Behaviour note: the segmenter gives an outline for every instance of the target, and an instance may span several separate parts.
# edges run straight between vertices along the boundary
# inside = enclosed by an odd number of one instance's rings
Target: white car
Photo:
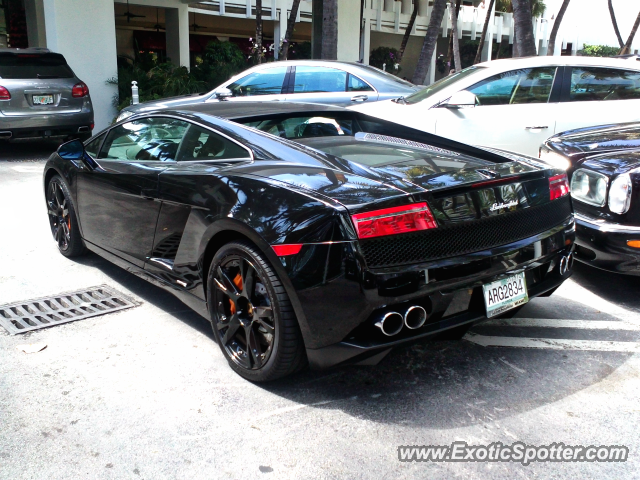
[[[364,113],[466,143],[503,149],[538,157],[540,144],[557,132],[596,125],[627,122],[640,120],[640,62],[613,58],[567,56],[563,57],[535,57],[499,60],[475,65],[443,79],[418,92],[403,98],[350,107]]]

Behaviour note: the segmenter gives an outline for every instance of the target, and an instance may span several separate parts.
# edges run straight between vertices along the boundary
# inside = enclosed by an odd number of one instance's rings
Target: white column
[[[436,62],[437,48],[435,48],[430,63],[429,71],[428,78],[429,76],[428,85],[434,84],[435,80]]]
[[[342,61],[357,62],[360,58],[360,29],[358,24],[360,17],[360,2],[351,1],[349,2],[338,2],[338,31],[337,60]],[[353,20],[358,19],[358,21]]]
[[[108,126],[115,116],[116,112],[112,105],[112,99],[117,90],[116,85],[107,85],[106,80],[117,76],[117,60],[114,5],[112,1],[96,0],[83,0],[79,2],[71,2],[67,0],[43,0],[47,46],[50,50],[63,54],[76,75],[88,85],[94,109],[96,132]]]
[[[401,0],[401,13],[407,15],[411,15],[413,7],[412,2],[411,0]]]
[[[427,17],[429,13],[429,1],[427,0],[418,0],[418,6],[419,10],[418,11],[418,15],[423,17]]]
[[[370,16],[366,12],[368,11],[365,9],[364,21],[363,28],[363,64],[369,65],[370,48],[371,28],[371,21]]]
[[[165,13],[167,56],[174,65],[184,66],[190,69],[189,40],[189,26],[188,5],[181,5],[177,8],[166,8]]]

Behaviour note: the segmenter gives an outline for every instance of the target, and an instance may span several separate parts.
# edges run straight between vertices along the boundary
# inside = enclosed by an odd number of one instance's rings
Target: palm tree
[[[262,10],[262,0],[256,0],[256,29],[255,48],[257,60],[258,64],[262,62],[262,47],[263,33]]]
[[[513,41],[517,43],[518,57],[536,56],[537,52],[533,33],[532,16],[532,12],[530,0],[512,0],[514,23],[517,38]]]
[[[613,9],[612,0],[608,0],[608,6],[613,26],[615,33],[617,37],[620,48],[624,48],[624,43],[621,36],[618,26],[614,11]]]
[[[338,21],[338,0],[322,0],[323,12],[322,30],[321,51],[320,59],[333,60],[337,60],[337,43],[338,29],[337,25]]]
[[[416,84],[424,84],[428,70],[428,67],[435,49],[439,31],[446,8],[446,0],[434,0],[428,27],[412,81]]]
[[[630,53],[630,48],[637,31],[640,24],[640,13],[639,13],[634,24],[631,32],[628,38],[626,43],[620,52],[620,55],[626,54]]]
[[[457,28],[457,21],[460,8],[461,4],[461,0],[456,0],[458,1],[451,0],[450,7],[451,5],[451,16],[452,24],[451,39],[451,43],[452,51],[455,62],[455,70],[459,72],[462,68],[460,57],[460,52],[458,35]],[[451,56],[449,56],[448,64],[451,64]]]
[[[410,34],[414,26],[418,11],[418,0],[414,0],[412,14],[403,37],[397,58],[397,63],[400,64],[410,36]]]
[[[560,9],[556,17],[549,39],[547,55],[551,56],[554,54],[556,37],[562,20],[570,1],[571,0],[564,0]]]
[[[485,39],[487,35],[488,27],[492,12],[495,0],[490,0],[490,2],[487,11],[479,44],[475,59],[474,60],[474,64],[480,63],[481,59],[482,51],[484,47]]]
[[[290,42],[293,35],[294,28],[300,4],[300,0],[293,0],[291,11],[288,18],[286,31],[282,46],[281,57],[282,60],[287,60],[289,47]]]

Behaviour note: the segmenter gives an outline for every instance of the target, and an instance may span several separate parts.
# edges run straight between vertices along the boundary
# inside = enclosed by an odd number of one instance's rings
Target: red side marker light
[[[437,224],[427,204],[426,202],[383,209],[352,215],[352,219],[354,223],[358,237],[361,239],[419,231],[429,229],[437,228]]]
[[[570,190],[567,175],[565,174],[560,174],[549,178],[550,198],[551,201],[562,197],[569,194]]]
[[[288,256],[298,254],[302,248],[303,244],[280,244],[278,245],[272,245],[273,250],[275,251],[276,255],[280,257],[283,256]]]

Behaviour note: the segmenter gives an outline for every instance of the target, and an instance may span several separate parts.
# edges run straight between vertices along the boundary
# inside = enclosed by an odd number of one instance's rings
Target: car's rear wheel
[[[85,247],[81,237],[74,208],[69,190],[65,182],[59,175],[55,175],[51,179],[48,184],[46,192],[46,199],[48,214],[52,235],[57,244],[60,253],[67,257],[73,257],[81,255],[85,252]]]
[[[246,379],[257,382],[274,380],[295,372],[305,365],[306,359],[302,337],[290,300],[276,273],[262,254],[255,246],[247,242],[238,241],[225,244],[214,256],[208,274],[208,295],[214,333],[218,343],[231,368]]]

